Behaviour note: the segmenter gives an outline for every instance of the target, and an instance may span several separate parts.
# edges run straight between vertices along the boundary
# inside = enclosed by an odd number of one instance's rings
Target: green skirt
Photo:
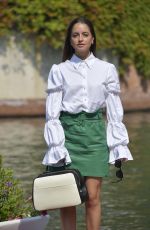
[[[65,137],[65,145],[70,155],[72,162],[67,168],[73,168],[79,170],[83,176],[104,177],[108,176],[109,172],[109,164],[108,166],[109,153],[106,138],[106,133],[105,122],[101,110],[96,112],[92,113],[81,112],[77,114],[71,114],[67,112],[61,112],[60,120],[64,129]]]

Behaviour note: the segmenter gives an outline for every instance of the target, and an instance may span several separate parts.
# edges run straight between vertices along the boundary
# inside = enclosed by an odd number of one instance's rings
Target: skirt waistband
[[[92,113],[87,113],[89,112],[82,111],[78,113],[74,114],[68,112],[62,111],[60,115],[60,120],[62,119],[66,119],[81,120],[85,120],[83,119],[88,120],[93,120],[102,118],[102,111],[100,110],[97,111]]]

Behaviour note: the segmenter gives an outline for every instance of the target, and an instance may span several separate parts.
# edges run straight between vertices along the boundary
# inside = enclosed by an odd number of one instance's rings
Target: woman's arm
[[[48,86],[47,93],[48,93],[46,101],[46,121],[44,131],[44,137],[46,142],[48,146],[48,149],[43,160],[43,164],[46,165],[56,165],[60,160],[64,159],[67,164],[71,162],[68,151],[67,150],[64,145],[65,143],[65,137],[63,128],[59,119],[60,111],[61,111],[62,99],[62,87],[61,74],[59,70],[57,65],[53,65],[48,78]]]
[[[119,159],[132,160],[133,160],[132,156],[128,147],[129,140],[127,131],[125,126],[122,121],[123,121],[123,109],[121,101],[119,96],[120,90],[120,86],[117,72],[115,66],[111,64],[109,69],[106,87],[107,91],[106,105],[107,111],[107,118],[108,122],[107,127],[107,143],[110,150],[109,163],[115,163],[115,160]]]

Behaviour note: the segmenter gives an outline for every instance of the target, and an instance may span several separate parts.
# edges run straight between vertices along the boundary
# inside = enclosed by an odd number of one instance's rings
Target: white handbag
[[[65,169],[61,171],[51,172],[45,172],[41,174],[36,178],[34,179],[33,184],[33,203],[35,210],[40,211],[52,209],[54,209],[78,205],[82,203],[86,200],[88,199],[88,195],[84,180],[79,171],[75,169]]]

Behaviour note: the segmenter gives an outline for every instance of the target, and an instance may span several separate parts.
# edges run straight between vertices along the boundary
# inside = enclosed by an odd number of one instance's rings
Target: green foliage
[[[21,218],[34,215],[36,214],[33,209],[31,204],[27,201],[25,201],[23,192],[21,188],[18,180],[13,177],[13,173],[12,170],[2,168],[2,165],[0,165],[0,221],[5,221],[10,219]],[[1,155],[0,158],[1,160]]]
[[[121,71],[125,70],[129,64],[134,64],[141,75],[145,77],[150,77],[150,69],[149,65],[150,55],[150,0],[127,0],[97,0],[93,1],[89,0],[33,0],[2,0],[0,8],[0,36],[5,35],[15,30],[26,35],[32,35],[38,43],[48,42],[53,48],[61,48],[63,45],[66,29],[69,22],[75,17],[83,15],[91,19],[94,24],[97,36],[97,49],[108,49],[112,50],[114,54],[118,56],[120,61]]]

